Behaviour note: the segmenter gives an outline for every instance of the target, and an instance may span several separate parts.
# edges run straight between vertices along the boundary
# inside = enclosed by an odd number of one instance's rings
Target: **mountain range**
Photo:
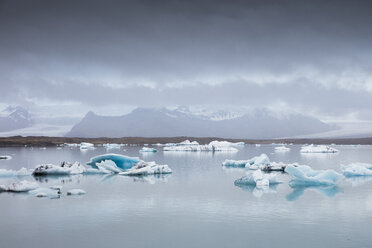
[[[1,112],[0,113],[0,132],[4,132],[11,131],[15,130],[32,126],[34,122],[31,116],[28,111],[24,108],[19,106],[14,107],[9,105],[6,109]]]
[[[68,137],[164,137],[183,136],[204,137],[240,138],[261,139],[288,137],[331,131],[337,127],[325,123],[315,118],[299,114],[290,114],[282,116],[277,116],[266,109],[260,109],[256,110],[251,113],[233,113],[225,111],[192,111],[187,107],[180,107],[173,110],[165,108],[137,108],[128,114],[120,116],[104,116],[98,115],[91,111],[87,113],[83,119],[73,127],[66,135]]]

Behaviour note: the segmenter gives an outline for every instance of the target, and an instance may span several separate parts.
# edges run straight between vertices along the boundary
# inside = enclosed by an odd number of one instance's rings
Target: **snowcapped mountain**
[[[230,113],[226,111],[191,110],[186,107],[180,107],[172,110],[165,108],[156,109],[148,108],[137,108],[127,115],[117,116],[99,116],[92,112],[88,112],[86,116],[65,135],[71,137],[126,137],[130,136],[145,137],[160,137],[183,136],[206,137],[237,138],[253,138],[258,139],[287,137],[329,131],[335,129],[335,127],[322,122],[315,118],[298,114],[287,115],[283,117],[279,117],[267,110],[257,110],[250,113]]]
[[[178,117],[183,116],[191,118],[197,118],[205,120],[217,121],[233,119],[240,117],[245,114],[243,113],[233,112],[221,110],[217,110],[215,111],[202,108],[192,108],[185,106],[180,106],[173,110],[169,110],[166,108],[161,109],[161,111],[167,113],[171,116]]]
[[[1,112],[0,113],[0,132],[5,132],[15,130],[22,128],[31,127],[29,126],[33,125],[33,121],[31,116],[28,111],[24,108],[19,106],[14,107],[9,105],[6,109]]]

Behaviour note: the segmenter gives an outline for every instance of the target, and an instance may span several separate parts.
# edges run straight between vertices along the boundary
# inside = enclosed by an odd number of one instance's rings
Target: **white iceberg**
[[[153,148],[148,147],[144,147],[138,152],[157,152],[157,150]]]
[[[82,195],[86,194],[86,191],[85,191],[81,189],[72,189],[68,191],[67,190],[67,195]]]
[[[110,143],[105,143],[107,144],[103,144],[103,148],[104,147],[109,150],[112,149],[119,149],[123,146],[122,144]]]
[[[362,163],[351,163],[353,164],[345,165],[341,165],[341,170],[344,175],[344,176],[348,177],[361,176],[372,176],[372,164]]]
[[[275,152],[287,152],[291,150],[290,148],[283,146],[277,146],[279,147],[275,147]]]
[[[264,173],[260,170],[256,170],[256,171],[248,173],[247,174],[247,175],[241,178],[236,180],[234,183],[236,185],[241,184],[254,185],[257,187],[263,187],[268,186],[274,184],[278,184],[279,182],[277,181],[276,174],[270,173]]]
[[[86,142],[82,142],[81,144],[80,142],[80,149],[83,150],[91,149],[95,149],[94,144]]]
[[[341,177],[341,175],[333,170],[314,170],[310,167],[305,165],[287,165],[284,171],[294,178],[289,183],[291,187],[308,186],[318,186],[335,185]]]
[[[29,194],[33,195],[37,197],[46,197],[54,199],[55,198],[60,198],[61,194],[61,187],[51,187],[47,188],[41,187],[39,187],[33,190],[29,191]]]
[[[338,150],[329,146],[323,145],[313,146],[315,145],[309,145],[307,146],[303,146],[300,151],[302,153],[334,153],[338,152]]]
[[[32,174],[32,171],[24,167],[19,170],[14,170],[0,169],[0,177],[15,177],[28,176]]]
[[[12,156],[8,155],[0,155],[0,159],[8,160],[12,159]]]
[[[0,185],[0,193],[1,191],[12,192],[26,192],[37,189],[39,186],[37,183],[28,181],[27,180],[23,180],[23,181],[16,182],[8,185]]]
[[[72,163],[74,164],[67,162],[63,162],[58,166],[59,165],[48,164],[38,165],[33,172],[33,175],[39,176],[42,175],[66,175],[81,174],[85,172],[85,167],[78,162]]]
[[[197,142],[195,141],[191,142],[187,140],[186,141],[176,144],[168,144],[167,143],[165,147],[163,147],[163,151],[183,151],[192,152],[209,151],[213,151],[236,152],[239,150],[235,148],[232,146],[241,146],[242,142],[234,143],[233,143],[225,141],[213,141],[206,145],[201,145]]]
[[[154,162],[147,162],[141,161],[135,165],[130,169],[124,172],[120,172],[119,174],[121,175],[132,176],[142,176],[158,174],[168,174],[172,173],[172,170],[167,166],[169,165],[158,165]]]
[[[269,158],[266,154],[265,155],[264,153],[260,155],[252,158],[248,160],[226,160],[221,164],[226,167],[244,168],[252,170],[257,170],[259,169],[265,171],[284,171],[285,166],[287,165],[281,162],[277,163],[275,162],[271,162]]]

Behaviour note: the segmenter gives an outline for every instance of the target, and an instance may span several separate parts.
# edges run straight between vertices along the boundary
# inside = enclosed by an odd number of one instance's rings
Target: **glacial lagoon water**
[[[234,185],[234,181],[245,174],[243,169],[225,169],[220,164],[226,159],[246,159],[265,153],[270,157],[271,161],[306,164],[316,169],[325,169],[330,168],[340,172],[340,165],[355,162],[372,163],[372,146],[334,146],[341,151],[335,154],[300,154],[300,145],[289,146],[292,151],[275,153],[273,145],[263,145],[259,147],[247,144],[236,153],[210,152],[171,152],[139,153],[140,147],[127,147],[109,152],[139,157],[146,161],[155,161],[159,164],[167,164],[173,169],[173,174],[164,176],[130,177],[115,175],[79,175],[63,177],[26,177],[27,180],[36,181],[43,186],[63,185],[63,196],[58,199],[38,198],[29,194],[0,193],[0,247],[54,247],[208,247],[372,247],[372,178],[360,177],[341,181],[337,187],[312,187],[292,189],[288,184],[290,177],[281,173],[278,178],[283,183],[264,191],[251,187],[239,187]],[[33,168],[39,163],[53,163],[58,164],[63,161],[79,161],[85,164],[91,157],[108,152],[102,147],[92,150],[82,151],[78,148],[61,148],[49,147],[45,149],[24,147],[26,148],[0,148],[0,154],[10,155],[14,158],[10,160],[0,160],[0,168],[7,169]],[[68,189],[83,188],[88,194],[81,196],[65,196]],[[19,180],[16,178],[0,178],[0,184],[7,184]]]

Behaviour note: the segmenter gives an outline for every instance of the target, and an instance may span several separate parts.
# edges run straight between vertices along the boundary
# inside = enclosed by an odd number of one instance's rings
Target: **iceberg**
[[[28,176],[32,174],[32,171],[29,170],[23,167],[19,170],[14,170],[0,169],[0,177],[15,177]]]
[[[233,147],[232,148],[232,143],[225,141],[213,141],[206,145],[200,145],[195,141],[193,142],[185,141],[178,144],[171,145],[167,144],[167,146],[163,147],[163,151],[183,151],[192,152],[209,151],[213,151],[236,152],[239,150]]]
[[[168,174],[172,172],[168,165],[158,165],[154,162],[147,162],[140,160],[137,158],[133,158],[122,155],[114,154],[105,154],[92,158],[88,165],[92,166],[92,169],[86,171],[86,173],[118,173],[122,175],[127,175],[129,176],[136,175],[165,174]]]
[[[226,167],[243,168],[254,170],[256,170],[260,169],[264,171],[270,172],[271,171],[284,171],[286,164],[285,164],[281,162],[278,163],[274,162],[270,162],[270,160],[267,155],[263,153],[263,154],[260,155],[252,158],[248,160],[226,160],[221,164]]]
[[[341,175],[333,170],[314,170],[310,167],[305,165],[286,165],[285,171],[294,178],[290,181],[289,185],[292,187],[311,186],[320,186],[335,185],[339,179],[340,179]]]
[[[287,152],[291,150],[290,148],[283,146],[277,146],[279,147],[275,147],[275,152]]]
[[[67,162],[63,162],[58,166],[59,165],[48,164],[38,165],[35,169],[32,174],[36,176],[51,175],[66,175],[81,174],[85,172],[85,167],[78,162],[72,163],[74,164]]]
[[[83,150],[91,149],[95,149],[94,144],[86,142],[82,142],[81,144],[80,142],[80,149]]]
[[[121,175],[132,176],[142,176],[158,174],[168,174],[172,173],[172,170],[167,166],[169,165],[158,165],[154,162],[147,162],[141,161],[135,165],[130,169],[126,171],[118,173]]]
[[[37,197],[47,197],[53,199],[55,199],[60,198],[61,194],[61,188],[63,187],[58,187],[53,186],[48,188],[40,187],[39,187],[33,190],[29,191],[29,194],[33,195]]]
[[[68,191],[67,190],[67,195],[82,195],[86,194],[86,191],[85,191],[81,189],[72,189]]]
[[[27,180],[23,180],[23,181],[16,182],[8,185],[0,185],[0,192],[4,191],[9,192],[26,192],[37,189],[39,186],[37,183],[28,181]]]
[[[228,167],[241,168],[245,168],[246,164],[250,161],[248,160],[232,160],[226,159],[222,164],[223,166]]]
[[[122,144],[110,143],[105,143],[107,144],[103,144],[103,148],[104,147],[109,150],[112,149],[119,149],[123,146]]]
[[[12,158],[12,156],[8,155],[0,155],[0,159],[7,160],[13,159]]]
[[[218,141],[217,140],[210,142],[209,145],[217,147],[230,147],[234,146],[239,147],[243,146],[246,144],[243,142],[236,142],[236,143],[225,141]]]
[[[302,153],[334,153],[338,152],[338,150],[329,146],[321,145],[316,146],[312,145],[307,145],[309,146],[303,146],[300,151]]]
[[[248,173],[247,174],[247,175],[241,178],[236,180],[234,183],[236,185],[244,184],[249,185],[254,185],[257,187],[263,187],[268,186],[274,184],[278,184],[279,182],[277,181],[276,174],[268,173],[264,173],[260,170],[256,170],[256,171]]]
[[[134,165],[139,162],[140,162],[140,159],[135,157],[136,158],[117,154],[109,153],[110,154],[105,154],[101,155],[91,158],[91,160],[86,164],[88,165],[95,169],[99,169],[97,165],[99,163],[109,160],[113,161],[117,167],[123,170],[130,169]]]
[[[341,170],[344,176],[348,177],[361,176],[372,176],[372,164],[362,163],[351,163],[353,164],[345,165],[341,165]]]
[[[138,152],[157,152],[157,150],[153,148],[145,147],[144,147]]]

